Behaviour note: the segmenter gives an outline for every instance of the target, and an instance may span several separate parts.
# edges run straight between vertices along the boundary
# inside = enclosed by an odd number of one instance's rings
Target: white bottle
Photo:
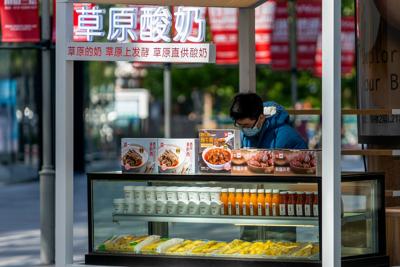
[[[167,187],[167,201],[175,201],[175,203],[178,199],[177,198],[177,193],[178,187]]]
[[[216,216],[220,215],[221,213],[221,205],[223,210],[223,207],[222,202],[218,200],[219,201],[212,201],[210,205],[210,211],[211,215]]]
[[[166,201],[161,201],[157,200],[155,206],[155,213],[159,215],[163,215],[167,213],[167,205]]]
[[[145,199],[144,192],[144,188],[146,187],[142,186],[135,186],[134,189],[134,200],[137,201],[144,201]]]
[[[156,205],[155,201],[147,200],[146,201],[144,206],[145,210],[145,214],[150,215],[154,215],[156,210]]]
[[[177,213],[177,203],[178,202],[169,200],[168,199],[166,208],[167,210],[167,215],[176,215]]]
[[[123,214],[125,211],[125,203],[126,203],[124,198],[117,198],[119,199],[115,199],[113,200],[114,212],[116,214]]]
[[[157,201],[161,201],[165,202],[166,205],[167,197],[167,193],[166,191],[167,187],[163,186],[158,186],[160,187],[156,187],[156,199]]]
[[[134,190],[135,186],[124,186],[124,191],[125,199],[127,202],[132,201],[134,201],[135,200],[134,195]]]
[[[144,213],[144,201],[135,201],[134,205],[135,209],[135,213],[139,215],[143,215]]]
[[[129,201],[124,200],[126,201],[125,208],[125,213],[128,214],[134,214],[135,212],[135,202],[131,200]]]
[[[156,196],[155,187],[151,186],[149,186],[145,188],[145,199],[146,201],[150,201],[155,202],[156,200]]]
[[[213,187],[215,188],[210,188],[210,200],[213,201],[220,201],[220,196],[222,188],[220,187]]]

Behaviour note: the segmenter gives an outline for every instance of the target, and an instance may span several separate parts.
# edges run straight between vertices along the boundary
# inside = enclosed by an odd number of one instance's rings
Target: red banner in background
[[[341,21],[341,42],[342,46],[341,55],[341,64],[342,69],[341,71],[343,75],[347,75],[352,73],[354,65],[355,59],[355,21],[353,16],[349,16],[347,17],[343,17]]]
[[[355,59],[355,24],[354,17],[350,16],[346,17],[343,17],[341,21],[341,43],[342,47],[341,56],[341,71],[342,75],[347,75],[352,73],[354,65]],[[318,41],[317,49],[315,57],[315,65],[314,74],[319,77],[323,76],[322,75],[322,39],[320,34]]]
[[[256,45],[255,49],[256,57],[256,64],[270,64],[271,60],[271,55],[270,51],[271,39],[273,29],[275,13],[276,2],[271,0],[266,2],[255,9],[255,41]]]
[[[289,40],[288,17],[288,5],[287,1],[277,1],[275,9],[275,18],[272,36],[271,43],[271,65],[272,69],[277,70],[289,70],[290,68]]]
[[[297,70],[313,70],[315,65],[315,56],[317,44],[318,37],[321,30],[321,21],[322,5],[321,0],[297,0],[296,11],[297,33]]]
[[[211,29],[212,39],[216,46],[216,64],[237,64],[239,59],[238,48],[238,9],[234,8],[208,8],[209,25]]]
[[[1,3],[1,20],[2,38],[2,42],[40,42],[40,32],[39,19],[38,4],[37,0],[3,0]]]

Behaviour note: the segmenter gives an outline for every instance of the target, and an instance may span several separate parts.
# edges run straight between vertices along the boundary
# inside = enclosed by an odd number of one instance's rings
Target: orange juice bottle
[[[235,200],[235,188],[229,188],[228,191],[229,192],[228,197],[228,215],[234,215],[235,213],[234,214]]]
[[[221,189],[221,194],[220,198],[221,204],[221,210],[220,214],[223,215],[227,215],[228,205],[228,189],[224,188],[225,189]]]
[[[242,206],[242,215],[247,216],[249,215],[250,199],[250,189],[243,189],[243,193]]]
[[[243,189],[236,189],[235,202],[235,213],[237,216],[242,215],[243,196]]]
[[[249,215],[251,216],[255,216],[257,213],[257,189],[251,189],[250,192],[250,198],[249,211]]]
[[[272,203],[271,207],[272,211],[272,216],[278,216],[279,214],[279,206],[280,202],[279,189],[274,189],[273,192],[272,199]]]
[[[272,202],[272,190],[270,189],[265,189],[265,215],[267,216],[271,216],[272,214],[271,210]]]
[[[265,211],[264,207],[265,203],[265,193],[264,189],[258,189],[257,204],[257,215],[259,216],[263,216],[265,215]]]

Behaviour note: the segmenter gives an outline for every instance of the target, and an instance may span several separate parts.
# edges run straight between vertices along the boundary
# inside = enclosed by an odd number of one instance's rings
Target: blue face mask
[[[261,130],[262,129],[255,126],[252,128],[243,128],[242,130],[244,135],[248,137],[252,137],[257,135]]]

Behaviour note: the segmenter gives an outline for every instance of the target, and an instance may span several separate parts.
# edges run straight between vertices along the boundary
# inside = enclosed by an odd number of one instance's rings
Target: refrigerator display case
[[[321,266],[321,213],[321,177],[299,176],[276,176],[260,175],[246,176],[223,174],[170,175],[162,174],[142,174],[114,172],[110,173],[88,173],[88,205],[89,251],[85,258],[85,264],[116,266],[208,266]],[[385,246],[384,187],[384,175],[377,173],[342,174],[342,258],[343,266],[389,266]]]

